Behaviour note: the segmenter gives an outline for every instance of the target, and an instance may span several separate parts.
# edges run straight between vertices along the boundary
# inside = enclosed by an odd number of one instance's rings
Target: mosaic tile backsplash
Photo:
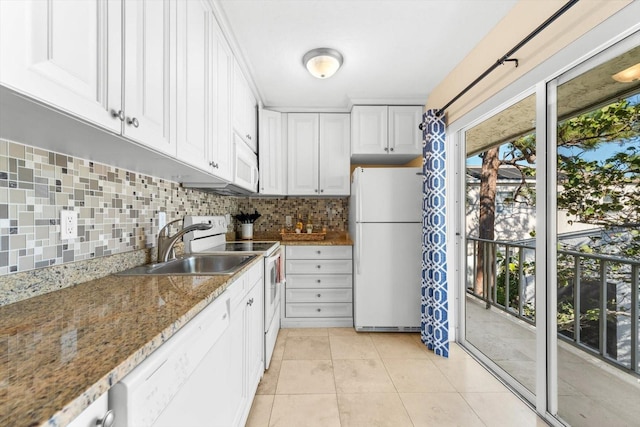
[[[149,261],[158,233],[158,211],[167,212],[167,222],[188,215],[221,215],[258,210],[262,215],[255,224],[255,232],[277,232],[283,227],[286,214],[295,218],[299,212],[305,220],[310,213],[315,223],[324,224],[328,230],[344,231],[348,222],[348,199],[254,198],[221,196],[183,188],[177,183],[62,154],[0,139],[0,305],[68,286],[99,277]],[[64,209],[78,211],[78,238],[66,240],[60,240],[60,212]],[[233,231],[237,225],[234,220],[228,230]]]

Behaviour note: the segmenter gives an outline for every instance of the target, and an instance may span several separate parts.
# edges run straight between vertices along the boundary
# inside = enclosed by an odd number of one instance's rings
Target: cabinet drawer
[[[310,246],[286,246],[286,258],[291,259],[352,259],[352,246],[330,246],[312,245]]]
[[[352,288],[352,274],[311,275],[291,274],[286,277],[286,283],[287,289],[300,288]]]
[[[286,272],[287,276],[293,274],[352,274],[352,260],[295,260],[288,259],[286,262]]]
[[[290,318],[295,317],[311,318],[330,317],[352,317],[352,303],[291,303],[286,305],[286,317]]]
[[[287,289],[286,294],[286,299],[287,303],[307,302],[312,303],[337,302],[352,302],[352,289],[342,288],[344,289]]]

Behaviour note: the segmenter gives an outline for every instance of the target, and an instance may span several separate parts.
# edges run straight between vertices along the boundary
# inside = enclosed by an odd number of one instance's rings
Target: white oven
[[[265,369],[268,369],[280,327],[280,304],[282,288],[284,281],[284,268],[281,247],[279,241],[251,241],[247,240],[227,242],[226,237],[227,225],[223,216],[185,216],[184,222],[185,226],[197,223],[210,223],[214,226],[208,230],[197,230],[184,236],[185,252],[190,253],[231,254],[243,253],[260,254],[264,256],[264,329],[265,336],[264,343],[264,351]]]

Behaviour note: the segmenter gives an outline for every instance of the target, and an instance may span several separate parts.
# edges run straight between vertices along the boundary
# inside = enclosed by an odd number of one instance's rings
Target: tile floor
[[[311,329],[281,329],[272,361],[259,386],[247,423],[248,427],[335,427],[472,426],[547,426],[544,421],[457,345],[452,343],[450,359],[439,358],[422,345],[418,334],[359,333],[350,328],[315,328]]]

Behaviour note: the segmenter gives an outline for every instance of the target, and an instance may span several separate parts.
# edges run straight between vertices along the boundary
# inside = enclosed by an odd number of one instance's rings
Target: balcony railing
[[[567,342],[628,372],[640,374],[639,341],[639,309],[640,261],[610,256],[558,250],[558,337]],[[535,247],[511,242],[479,239],[467,237],[467,292],[485,301],[488,308],[492,306],[535,326]]]

